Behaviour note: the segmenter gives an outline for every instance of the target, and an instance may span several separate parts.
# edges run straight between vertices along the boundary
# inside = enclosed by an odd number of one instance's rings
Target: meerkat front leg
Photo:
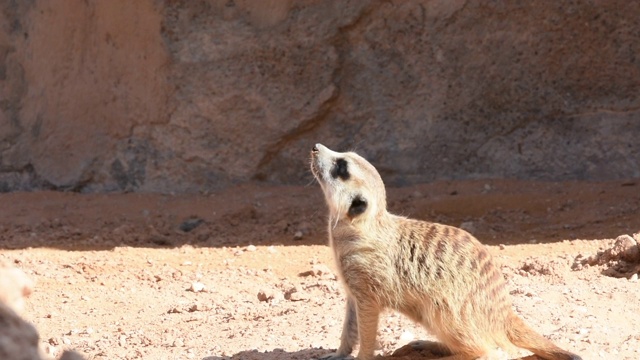
[[[340,346],[336,352],[323,357],[320,359],[327,360],[336,360],[353,358],[349,355],[353,352],[353,347],[357,344],[358,338],[358,326],[356,309],[354,300],[349,296],[347,296],[346,307],[346,312],[343,324]]]
[[[376,346],[376,341],[377,331],[380,313],[380,309],[375,304],[369,303],[356,302],[357,323],[359,335],[360,346],[357,359],[360,360],[368,360],[373,359]]]

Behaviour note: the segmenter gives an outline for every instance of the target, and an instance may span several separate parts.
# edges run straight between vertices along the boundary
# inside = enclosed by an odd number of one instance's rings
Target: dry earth
[[[59,357],[63,349],[76,349],[90,359],[311,359],[325,354],[338,345],[343,311],[342,288],[333,274],[333,262],[326,244],[325,209],[318,187],[278,187],[247,185],[219,193],[194,195],[126,194],[85,194],[50,192],[0,194],[0,260],[23,269],[36,284],[25,306],[24,317],[38,328],[42,345],[51,357]],[[509,181],[466,181],[434,183],[390,190],[390,210],[408,216],[462,226],[486,243],[500,262],[511,289],[515,310],[537,329],[563,347],[581,354],[584,359],[640,359],[640,287],[637,263],[633,264],[634,239],[614,245],[617,236],[640,231],[640,185],[633,181],[600,183],[552,183]],[[403,317],[390,313],[380,322],[379,337],[383,358],[403,360],[432,358],[409,351],[394,352],[411,340],[430,336]]]

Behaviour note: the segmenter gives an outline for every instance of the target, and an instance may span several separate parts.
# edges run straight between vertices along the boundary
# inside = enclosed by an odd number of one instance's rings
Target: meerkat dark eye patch
[[[352,201],[352,202],[348,211],[348,216],[352,218],[365,212],[367,208],[367,203],[365,199],[359,196],[356,196]]]
[[[340,178],[343,180],[348,180],[350,176],[349,172],[348,171],[348,165],[347,161],[342,158],[338,158],[340,159],[337,159],[335,164],[331,171],[331,176],[334,178]]]

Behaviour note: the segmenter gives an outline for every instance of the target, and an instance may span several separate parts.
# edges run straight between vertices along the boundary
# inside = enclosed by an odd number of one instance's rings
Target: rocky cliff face
[[[566,179],[602,180],[640,177],[640,13],[640,4],[623,0],[584,2],[539,1],[535,2],[439,0],[419,1],[210,0],[206,1],[152,0],[128,1],[34,0],[0,2],[0,190],[47,188],[87,191],[124,190],[151,191],[207,191],[254,179],[287,184],[308,182],[307,152],[316,141],[338,150],[356,149],[378,166],[388,184],[397,185],[457,178],[506,177],[555,180]]]

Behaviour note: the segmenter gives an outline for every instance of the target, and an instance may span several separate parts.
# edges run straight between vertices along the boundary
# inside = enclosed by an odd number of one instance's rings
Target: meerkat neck
[[[330,230],[334,230],[339,227],[368,228],[369,229],[382,226],[388,226],[390,222],[394,222],[395,215],[389,213],[386,209],[382,209],[376,216],[373,216],[353,219],[346,216],[341,217],[336,214],[330,214],[329,221]]]

